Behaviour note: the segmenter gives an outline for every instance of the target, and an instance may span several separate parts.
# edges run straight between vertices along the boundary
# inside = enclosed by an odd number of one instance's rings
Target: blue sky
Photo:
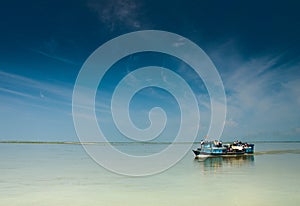
[[[227,98],[227,117],[223,135],[223,139],[243,138],[247,140],[300,140],[300,32],[299,13],[300,5],[298,1],[180,1],[108,0],[52,1],[13,1],[1,3],[0,10],[0,128],[0,140],[77,141],[72,118],[72,95],[74,83],[82,65],[95,49],[110,39],[129,32],[148,29],[169,31],[184,36],[199,45],[209,56],[218,70],[223,81]],[[120,79],[136,67],[155,64],[167,67],[179,73],[189,82],[198,99],[201,116],[201,124],[198,140],[207,132],[210,115],[209,97],[203,83],[188,66],[171,57],[148,53],[128,57],[114,66],[100,85],[103,91],[97,95],[97,111],[99,124],[104,126],[106,134],[114,141],[125,140],[115,128],[109,110],[109,100],[114,87]],[[149,88],[139,92],[132,102],[132,120],[141,127],[145,127],[150,123],[146,116],[151,108],[157,106],[164,108],[170,120],[162,136],[162,141],[167,140],[177,131],[179,122],[178,107],[173,97],[163,90]]]

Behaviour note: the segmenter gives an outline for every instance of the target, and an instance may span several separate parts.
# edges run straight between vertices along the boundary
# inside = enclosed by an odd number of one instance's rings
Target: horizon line
[[[70,141],[29,141],[9,140],[0,140],[0,144],[57,144],[76,145],[95,144],[190,144],[190,143],[194,144],[198,144],[200,142],[168,142],[164,141],[164,142],[155,141],[151,142],[137,141],[122,141],[102,142],[90,142]],[[254,140],[256,141],[251,141],[251,143],[300,143],[300,140]],[[232,141],[224,141],[224,143],[230,142]]]

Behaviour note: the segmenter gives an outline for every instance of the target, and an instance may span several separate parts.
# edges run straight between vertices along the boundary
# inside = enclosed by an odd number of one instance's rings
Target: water
[[[255,143],[257,155],[241,158],[213,158],[202,161],[194,160],[192,152],[188,153],[177,165],[162,173],[154,176],[136,178],[118,175],[110,172],[98,165],[86,154],[81,145],[67,144],[2,144],[0,146],[0,205],[37,205],[41,206],[60,205],[70,205],[74,206],[81,205],[128,205],[132,206],[137,205],[170,205],[174,206],[179,205],[265,205],[300,205],[300,143]],[[146,151],[158,151],[166,146],[158,144],[117,144],[116,146],[123,150]]]

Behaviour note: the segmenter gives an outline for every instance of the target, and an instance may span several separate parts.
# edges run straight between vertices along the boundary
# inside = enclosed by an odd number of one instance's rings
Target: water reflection
[[[255,159],[254,155],[246,155],[248,156],[228,157],[214,157],[203,159],[195,159],[194,162],[198,168],[199,165],[200,167],[200,169],[204,172],[212,171],[214,172],[223,171],[224,168],[236,168],[241,167],[254,165],[254,161]]]

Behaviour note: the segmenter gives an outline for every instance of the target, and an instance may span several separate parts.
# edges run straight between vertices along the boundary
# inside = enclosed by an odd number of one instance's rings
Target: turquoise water
[[[98,165],[86,154],[81,145],[67,144],[17,144],[1,143],[0,148],[0,205],[46,205],[70,205],[74,206],[81,205],[164,205],[257,205],[300,205],[300,143],[255,143],[257,155],[241,158],[211,158],[204,161],[194,160],[192,152],[188,153],[178,164],[166,171],[157,175],[137,178],[118,175],[110,172]],[[158,151],[166,146],[162,144],[121,144],[115,144],[120,150],[149,153],[153,151]]]

